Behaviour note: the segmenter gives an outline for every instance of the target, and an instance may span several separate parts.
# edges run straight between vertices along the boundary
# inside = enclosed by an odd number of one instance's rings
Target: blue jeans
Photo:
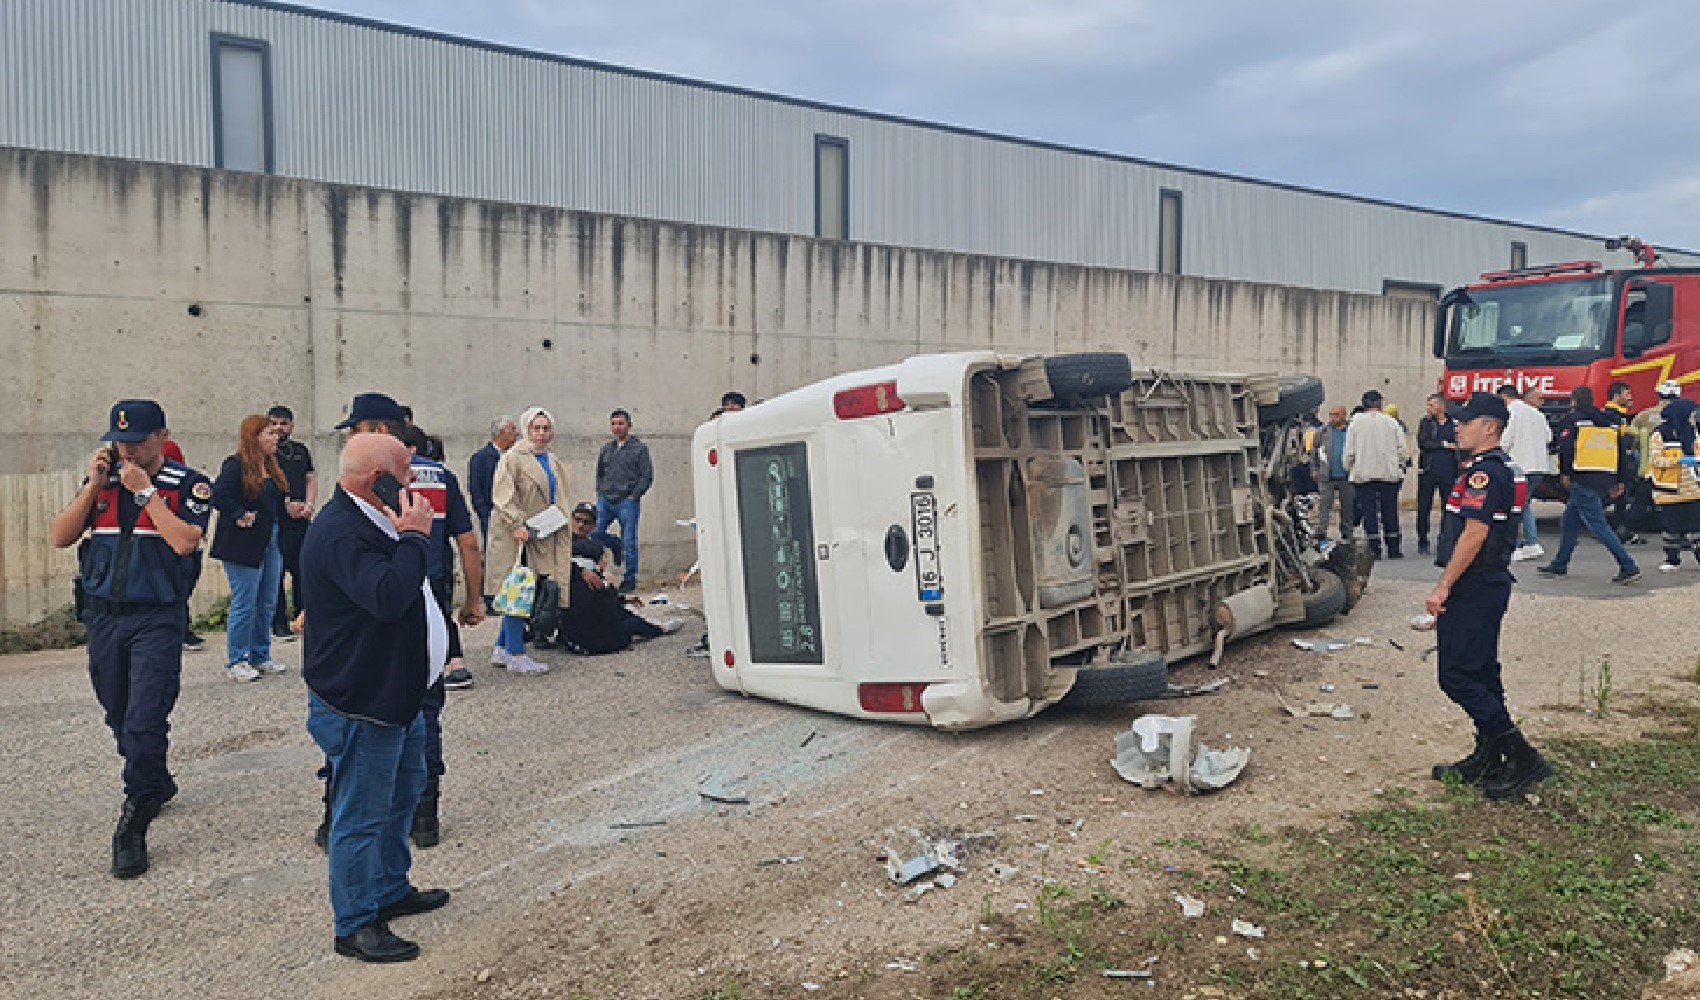
[[[1534,495],[1543,475],[1536,473],[1526,473],[1527,495],[1522,515],[1523,520],[1522,539],[1519,545],[1526,546],[1538,544],[1538,538],[1536,517],[1533,507]]]
[[[336,936],[346,936],[376,921],[379,908],[399,901],[411,891],[409,836],[413,815],[426,784],[424,720],[420,713],[406,726],[391,726],[342,716],[309,691],[308,731],[329,760],[331,818],[328,847],[330,893]]]
[[[623,565],[623,587],[635,587],[638,571],[638,523],[642,501],[638,498],[629,498],[619,501],[611,501],[598,496],[597,505],[597,524],[596,537],[606,545],[614,545],[616,538],[607,533],[607,528],[617,520],[620,525],[620,534],[617,540],[622,547]]]
[[[257,666],[270,660],[273,617],[280,589],[282,558],[275,527],[271,539],[259,567],[240,566],[226,561],[223,565],[230,584],[231,594],[227,623],[227,663],[247,662]]]
[[[1607,522],[1604,510],[1604,496],[1600,491],[1573,483],[1561,522],[1560,546],[1552,561],[1552,566],[1557,569],[1567,569],[1578,539],[1581,527],[1586,526],[1590,533],[1607,548],[1623,572],[1635,572],[1637,566]]]
[[[525,653],[526,618],[514,616],[502,616],[500,629],[496,643],[497,647],[512,655],[519,655]]]

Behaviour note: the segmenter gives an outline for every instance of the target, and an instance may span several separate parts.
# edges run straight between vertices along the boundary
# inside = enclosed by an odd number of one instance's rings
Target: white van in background
[[[829,378],[702,425],[694,436],[691,456],[705,609],[715,680],[726,689],[842,714],[962,729],[1028,717],[1062,700],[1096,706],[1153,697],[1167,688],[1167,663],[1278,624],[1327,621],[1355,600],[1367,571],[1348,546],[1323,559],[1287,493],[1287,471],[1299,460],[1300,422],[1323,398],[1319,380],[1152,372],[1136,376],[1123,354],[1024,356],[977,352],[914,357],[886,367]]]

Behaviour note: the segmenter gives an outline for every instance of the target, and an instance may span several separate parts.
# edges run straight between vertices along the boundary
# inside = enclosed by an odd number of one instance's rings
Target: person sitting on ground
[[[571,520],[573,569],[569,575],[570,599],[561,616],[560,636],[567,650],[583,655],[619,652],[634,643],[677,632],[681,626],[677,620],[658,625],[629,610],[626,599],[619,594],[613,564],[612,549],[594,536],[597,518],[596,505],[581,502],[574,509]]]

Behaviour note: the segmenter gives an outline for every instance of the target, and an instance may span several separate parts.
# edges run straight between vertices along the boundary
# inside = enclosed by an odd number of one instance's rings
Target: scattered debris
[[[1262,939],[1265,935],[1264,928],[1241,919],[1235,918],[1231,924],[1231,931],[1236,935],[1247,938]]]
[[[823,988],[821,984],[805,981],[801,983],[802,988],[808,991],[817,991]]]
[[[898,959],[886,964],[885,968],[890,971],[916,972],[919,968],[918,961],[903,959]]]
[[[1354,644],[1358,646],[1367,647],[1373,647],[1377,645],[1376,640],[1370,637],[1362,636],[1354,638]]]
[[[939,873],[935,880],[939,888],[947,889],[952,887],[956,884],[957,876],[947,871]]]
[[[1013,818],[1018,822],[1026,822],[1028,823],[1035,822],[1040,818],[1034,814],[1018,814]]]
[[[1229,683],[1231,676],[1221,676],[1210,681],[1195,685],[1179,685],[1171,683],[1165,692],[1158,697],[1165,698],[1177,698],[1198,696],[1216,692]]]
[[[1356,718],[1356,712],[1347,703],[1313,702],[1297,705],[1287,700],[1280,688],[1276,686],[1275,693],[1284,711],[1293,718],[1320,717],[1330,717],[1341,720],[1348,720]],[[1332,691],[1334,685],[1323,685],[1325,690]]]
[[[1238,748],[1217,751],[1199,742],[1195,753],[1191,739],[1197,718],[1148,715],[1135,720],[1129,730],[1116,736],[1116,755],[1111,764],[1125,780],[1146,788],[1156,788],[1172,781],[1185,794],[1221,789],[1236,780],[1249,761],[1250,750]]]
[[[1435,628],[1436,616],[1426,613],[1410,617],[1409,624],[1413,630],[1424,631],[1430,631]]]
[[[918,902],[926,893],[937,887],[935,882],[930,880],[914,884],[905,895],[904,902],[911,904]]]
[[[476,981],[481,984],[488,983],[492,976],[492,969],[486,968],[478,972],[475,977]]]
[[[913,850],[907,854],[887,845],[885,867],[892,882],[899,885],[907,885],[924,876],[945,869],[949,878],[943,887],[947,888],[955,882],[955,876],[951,872],[960,871],[965,852],[960,841],[928,838],[917,835]]]
[[[717,776],[712,776],[702,782],[698,792],[703,798],[724,804],[739,805],[748,805],[750,800],[745,794],[729,790],[721,779]]]
[[[1008,881],[1019,875],[1021,871],[1019,867],[998,863],[991,865],[991,875],[1001,881]]]
[[[1363,690],[1378,690],[1380,686],[1378,683],[1364,683],[1361,685]]]
[[[1245,953],[1248,958],[1254,961],[1257,961],[1261,959],[1261,949],[1257,947],[1253,946],[1247,948]]]
[[[1667,979],[1672,979],[1686,972],[1700,962],[1700,958],[1692,949],[1682,948],[1669,953],[1663,958]]]
[[[806,859],[802,856],[775,856],[760,860],[755,863],[757,867],[781,866],[801,863]]]
[[[657,820],[619,822],[609,824],[609,830],[631,830],[658,827],[667,825],[667,819]]]
[[[1293,639],[1293,644],[1296,648],[1306,651],[1329,653],[1341,651],[1351,647],[1351,643],[1327,640],[1313,640]]]
[[[1205,903],[1197,898],[1178,893],[1174,893],[1172,898],[1181,906],[1183,917],[1189,918],[1197,918],[1203,916],[1206,910]]]
[[[1149,979],[1153,977],[1153,973],[1148,970],[1104,969],[1101,974],[1107,978],[1136,979]]]
[[[806,747],[819,736],[819,731],[811,731],[805,739],[801,742],[800,747]]]
[[[1394,649],[1402,652],[1405,651],[1405,646],[1396,640],[1390,638],[1388,641],[1389,645]]]
[[[1331,683],[1326,683],[1319,685],[1319,690],[1323,693],[1331,693],[1336,690],[1335,685]]]

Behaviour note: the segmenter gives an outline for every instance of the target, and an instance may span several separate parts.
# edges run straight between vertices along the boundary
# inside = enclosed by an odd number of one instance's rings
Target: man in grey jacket
[[[647,445],[631,434],[631,416],[625,409],[615,409],[610,416],[611,441],[604,445],[598,457],[596,468],[597,512],[597,538],[608,546],[618,545],[623,557],[623,579],[618,590],[623,594],[635,591],[638,571],[638,524],[642,497],[653,483],[653,466]],[[619,537],[609,535],[607,530],[617,520],[621,530]]]
[[[1345,441],[1345,461],[1363,511],[1365,534],[1375,558],[1386,557],[1393,560],[1402,558],[1398,498],[1407,465],[1408,454],[1404,430],[1397,420],[1383,411],[1383,396],[1378,390],[1371,389],[1362,396],[1363,411],[1350,421]]]

